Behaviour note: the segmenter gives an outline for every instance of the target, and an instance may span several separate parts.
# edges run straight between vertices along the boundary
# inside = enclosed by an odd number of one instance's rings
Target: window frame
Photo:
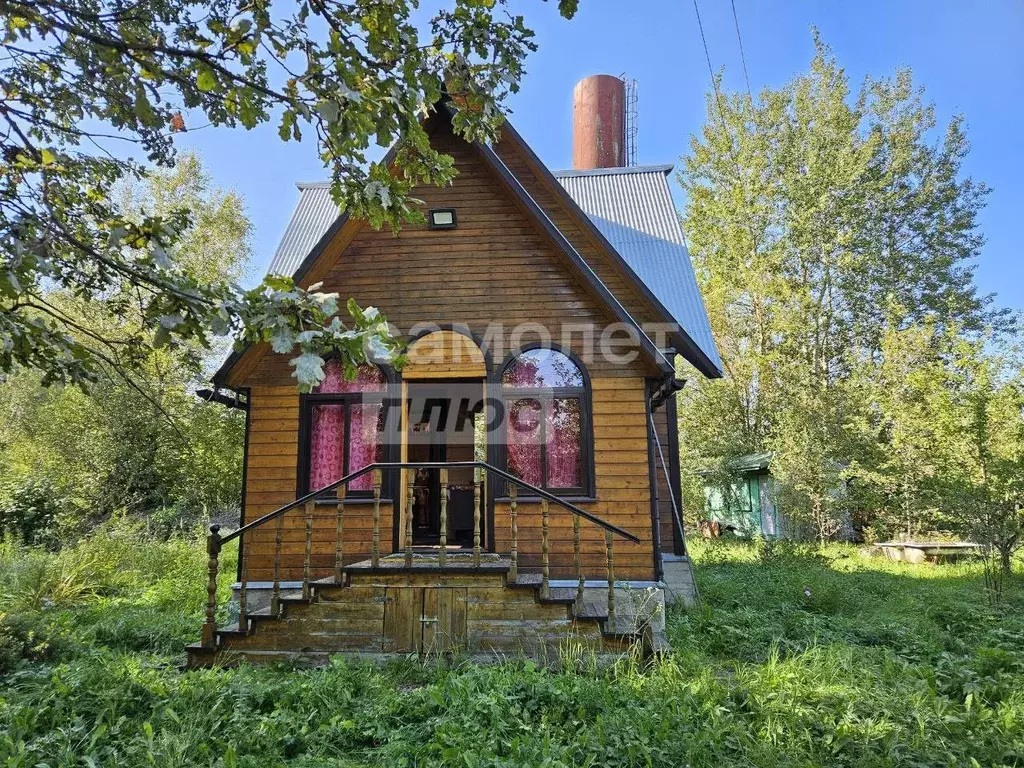
[[[351,412],[354,405],[379,403],[386,413],[390,389],[394,382],[394,375],[391,367],[368,363],[376,367],[384,377],[384,389],[375,391],[365,391],[334,393],[300,393],[299,453],[298,458],[296,492],[297,496],[303,496],[311,491],[310,484],[312,427],[314,408],[323,405],[342,405],[345,410],[344,437],[345,447],[343,477],[351,472],[350,465],[351,454],[350,447]],[[384,472],[381,501],[390,503],[394,494],[394,478],[389,478],[390,472]],[[346,493],[346,501],[372,501],[373,495],[372,490],[353,490],[349,488]],[[381,462],[397,461],[393,454],[393,442],[383,437]],[[335,493],[319,495],[315,500],[316,504],[337,502]],[[325,364],[338,358],[332,356],[326,359]]]
[[[592,406],[592,390],[589,374],[584,364],[575,354],[555,344],[536,343],[524,346],[508,355],[497,375],[496,380],[504,413],[499,430],[497,449],[498,467],[511,474],[508,461],[507,425],[510,402],[523,399],[534,399],[541,403],[540,427],[541,431],[541,489],[568,500],[581,501],[596,501],[596,492]],[[546,410],[554,400],[575,398],[579,403],[580,412],[581,470],[583,486],[569,488],[554,488],[547,485],[547,443],[546,439],[547,421]],[[522,354],[536,350],[544,350],[562,354],[576,366],[582,378],[582,386],[508,388],[503,382],[504,374]],[[500,484],[501,500],[508,500],[508,480]],[[518,498],[530,500],[540,497],[527,494]]]

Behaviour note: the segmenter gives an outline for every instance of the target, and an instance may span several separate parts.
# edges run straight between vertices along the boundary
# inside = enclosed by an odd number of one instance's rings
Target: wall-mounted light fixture
[[[437,230],[452,229],[456,229],[456,214],[454,208],[442,208],[440,209],[431,209],[428,214],[429,228]]]

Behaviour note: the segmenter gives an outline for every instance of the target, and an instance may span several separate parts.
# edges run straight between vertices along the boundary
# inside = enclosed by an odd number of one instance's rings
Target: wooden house
[[[325,657],[329,653],[546,653],[573,641],[596,651],[614,650],[641,636],[657,644],[666,596],[686,598],[692,587],[678,502],[680,485],[675,407],[677,356],[702,375],[717,378],[722,370],[666,180],[671,166],[626,166],[624,87],[619,79],[595,75],[576,88],[574,170],[552,173],[508,122],[493,146],[466,142],[452,133],[449,110],[442,104],[424,122],[435,147],[454,158],[458,175],[451,187],[418,187],[428,224],[382,232],[337,212],[326,184],[300,184],[300,200],[269,270],[380,309],[408,343],[408,364],[399,370],[369,364],[348,381],[331,361],[316,392],[298,394],[288,357],[259,344],[231,355],[215,376],[215,399],[245,408],[247,417],[242,528],[210,539],[210,602],[201,642],[190,647],[191,664],[233,658]],[[235,539],[241,543],[235,613],[226,627],[212,593],[221,547]]]

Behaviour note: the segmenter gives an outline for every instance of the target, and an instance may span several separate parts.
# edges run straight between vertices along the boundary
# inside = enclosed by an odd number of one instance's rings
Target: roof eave
[[[487,164],[494,170],[513,196],[517,198],[579,272],[590,287],[599,295],[619,321],[624,322],[636,329],[641,346],[658,368],[664,373],[674,372],[674,368],[666,356],[653,342],[643,329],[622,305],[548,216],[515,175],[494,151],[491,147],[479,142],[472,142]]]
[[[677,320],[637,274],[566,190],[506,118],[503,127],[511,139],[529,160],[547,179],[542,179],[559,200],[617,264],[624,275],[632,285],[660,316],[662,321],[674,326],[679,330],[670,334],[677,351],[701,373],[708,378],[722,378],[723,372],[704,352]],[[656,166],[659,170],[665,166]]]

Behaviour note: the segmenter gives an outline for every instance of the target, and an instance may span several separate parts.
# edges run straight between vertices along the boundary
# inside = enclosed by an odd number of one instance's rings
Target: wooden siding
[[[581,502],[577,505],[638,536],[642,543],[633,544],[617,537],[614,544],[616,577],[622,579],[653,579],[653,552],[651,540],[651,525],[643,378],[608,377],[592,379],[596,502]],[[557,579],[572,578],[572,515],[552,504],[550,511],[551,551],[551,577]],[[528,569],[540,567],[541,518],[540,505],[525,503],[518,504],[518,521],[520,564]],[[604,531],[584,520],[581,525],[581,557],[584,574],[591,580],[604,578]],[[495,506],[495,539],[499,553],[510,549],[511,529],[508,503],[497,502]]]
[[[641,537],[639,546],[616,539],[616,574],[618,579],[652,579],[653,572],[644,376],[652,375],[652,365],[641,357],[627,364],[586,357],[579,326],[590,323],[599,330],[614,320],[607,309],[573,276],[562,257],[532,222],[522,215],[474,150],[442,127],[433,131],[434,146],[454,157],[460,174],[449,188],[419,187],[412,192],[429,208],[450,207],[457,209],[458,229],[435,231],[422,226],[405,226],[398,235],[365,227],[343,229],[305,281],[323,280],[323,291],[336,291],[364,306],[376,306],[404,332],[421,323],[464,326],[490,344],[492,371],[497,372],[508,350],[537,340],[537,334],[513,335],[516,325],[538,322],[550,330],[558,343],[565,327],[575,328],[569,348],[584,359],[592,381],[597,500],[578,505]],[[251,388],[251,417],[246,516],[249,521],[295,498],[297,486],[299,399],[287,356],[266,351],[238,384]],[[370,504],[347,504],[345,526],[346,562],[368,554],[372,524]],[[318,506],[314,530],[313,575],[326,576],[334,560],[334,506]],[[552,505],[552,578],[571,577],[572,523],[569,515]],[[521,562],[527,568],[540,564],[540,506],[522,503],[519,521]],[[303,511],[295,510],[285,517],[283,579],[300,577],[304,536]],[[275,527],[271,525],[255,536],[246,561],[250,579],[269,579]],[[597,528],[583,521],[583,569],[590,579],[604,579],[603,537]],[[495,513],[495,539],[499,552],[509,551],[508,505],[497,503]],[[382,505],[382,547],[388,551],[392,540],[392,506]],[[487,336],[491,321],[503,323],[503,333]],[[620,283],[609,286],[616,292],[624,288]]]
[[[295,499],[297,495],[299,396],[293,383],[282,383],[274,386],[253,386],[250,395],[250,425],[246,491],[246,522],[254,520]],[[360,500],[347,502],[344,521],[345,561],[349,563],[368,557],[372,541],[372,503]],[[331,505],[317,505],[314,521],[312,566],[320,576],[328,576],[334,564],[336,520],[336,508]],[[288,580],[301,579],[305,537],[304,510],[299,508],[286,513],[283,524],[282,578]],[[276,530],[274,522],[260,527],[246,546],[246,565],[251,580],[268,580],[272,578]],[[384,552],[391,552],[391,504],[381,504],[381,547]],[[271,353],[265,360],[277,357]]]
[[[612,292],[635,321],[642,325],[646,323],[661,322],[655,310],[639,293],[623,279],[621,267],[615,265],[596,240],[589,236],[568,211],[558,200],[550,188],[542,182],[534,172],[528,159],[522,155],[511,141],[502,141],[495,145],[495,151],[533,198],[574,247],[583,257],[602,281]]]

